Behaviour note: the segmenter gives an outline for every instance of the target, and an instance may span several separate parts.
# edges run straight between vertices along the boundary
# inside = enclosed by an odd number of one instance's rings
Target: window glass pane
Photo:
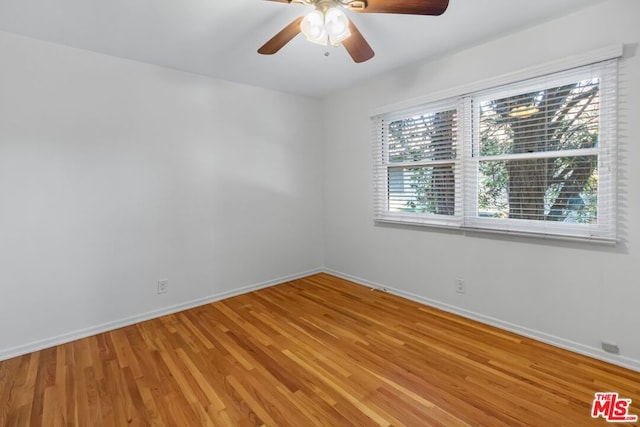
[[[392,163],[431,160],[450,160],[455,158],[457,113],[455,109],[416,116],[394,121],[389,124],[387,137],[389,162]]]
[[[454,215],[455,207],[455,180],[453,164],[440,164],[432,166],[408,167],[389,167],[388,172],[388,193],[389,211],[396,212],[426,213],[444,215]]]
[[[574,83],[526,93],[480,102],[480,156],[571,150],[596,147],[598,143],[600,98],[598,79],[588,79]]]
[[[486,217],[520,219],[574,223],[597,223],[597,204],[598,182],[597,155],[569,157],[500,161],[479,161],[479,172],[478,216]]]

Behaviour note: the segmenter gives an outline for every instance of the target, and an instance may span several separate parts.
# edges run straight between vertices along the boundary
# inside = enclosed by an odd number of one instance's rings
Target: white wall
[[[0,32],[0,359],[72,338],[200,300],[228,294],[248,286],[266,284],[322,267],[322,174],[320,129],[315,121],[321,106],[319,101],[211,79],[47,43]],[[160,296],[156,294],[157,279],[170,280],[169,293]]]
[[[389,287],[400,293],[548,341],[640,370],[640,281],[637,274],[640,261],[640,203],[637,196],[640,183],[640,80],[640,61],[638,54],[640,3],[636,0],[612,0],[576,14],[422,64],[397,70],[330,97],[325,102],[326,127],[325,168],[325,262],[328,269],[367,284]],[[567,243],[531,238],[500,237],[423,228],[375,226],[372,220],[370,126],[367,112],[387,105],[520,70],[527,67],[600,48],[615,43],[626,43],[625,55],[621,62],[621,83],[625,90],[620,99],[620,221],[622,242],[614,248],[595,244]],[[602,340],[616,341],[622,351],[619,357],[610,357],[599,348]],[[455,277],[464,278],[468,287],[465,296],[454,292]],[[342,120],[346,111],[350,120]]]

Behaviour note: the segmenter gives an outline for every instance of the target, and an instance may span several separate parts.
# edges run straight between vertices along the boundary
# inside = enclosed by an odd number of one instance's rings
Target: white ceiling
[[[362,64],[355,64],[343,48],[327,48],[309,43],[300,35],[274,56],[264,56],[256,53],[257,49],[283,27],[308,10],[307,6],[260,0],[0,0],[0,30],[11,32],[70,46],[223,79],[304,95],[321,96],[385,71],[475,44],[588,6],[601,0],[451,0],[448,10],[440,17],[378,14],[349,14],[376,53],[374,59]]]

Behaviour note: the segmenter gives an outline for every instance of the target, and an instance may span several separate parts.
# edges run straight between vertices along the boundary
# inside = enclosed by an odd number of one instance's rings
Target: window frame
[[[400,119],[409,118],[419,115],[425,115],[454,110],[458,110],[460,103],[456,98],[451,98],[397,112],[374,118],[374,159],[374,176],[375,220],[383,222],[398,222],[449,227],[456,227],[460,225],[462,220],[462,193],[459,187],[463,174],[460,139],[457,135],[456,156],[450,160],[422,160],[414,162],[405,162],[393,163],[389,161],[389,141],[386,136],[388,125]],[[417,214],[406,212],[391,212],[389,204],[389,170],[395,168],[416,166],[414,167],[442,165],[443,164],[452,164],[454,168],[454,201],[454,215],[430,214]]]
[[[385,113],[373,115],[371,120],[380,127],[395,118],[409,117],[422,109],[430,114],[443,105],[457,105],[457,156],[455,160],[455,214],[446,216],[426,213],[420,214],[401,214],[389,211],[388,206],[381,205],[381,200],[388,197],[388,165],[383,164],[389,153],[384,153],[384,129],[379,129],[373,136],[374,164],[374,221],[379,222],[389,222],[523,235],[608,242],[613,243],[617,242],[616,225],[616,170],[618,65],[616,58],[620,55],[613,55],[604,60],[513,81],[504,81],[500,84],[456,94],[445,99],[417,104],[409,108],[394,108]],[[480,113],[479,105],[482,100],[497,99],[503,94],[517,90],[521,93],[553,87],[557,84],[580,82],[580,76],[599,79],[599,130],[597,147],[563,151],[533,153],[530,157],[534,158],[579,155],[597,155],[598,169],[597,224],[576,224],[561,222],[507,218],[487,218],[478,216],[478,179],[480,162],[489,158],[473,154],[479,153],[480,135],[479,123]],[[501,155],[506,159],[511,155]],[[521,159],[527,156],[518,155]]]

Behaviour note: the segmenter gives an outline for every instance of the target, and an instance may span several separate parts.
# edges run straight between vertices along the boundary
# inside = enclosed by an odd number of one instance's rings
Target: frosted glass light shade
[[[325,28],[325,18],[319,10],[314,10],[305,16],[300,25],[302,33],[303,33],[308,41],[324,45],[327,45],[327,32]]]
[[[324,27],[328,35],[331,44],[336,46],[351,35],[349,29],[349,20],[343,11],[338,8],[329,8],[325,14],[324,21]]]

